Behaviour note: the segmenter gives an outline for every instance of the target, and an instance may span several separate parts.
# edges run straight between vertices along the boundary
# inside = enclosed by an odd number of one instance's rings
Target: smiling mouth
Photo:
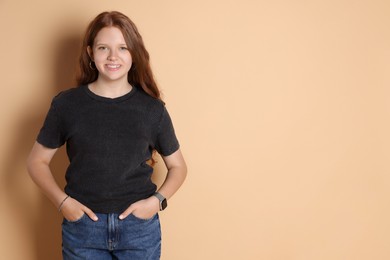
[[[107,65],[106,66],[110,69],[117,69],[121,66],[119,65],[117,65],[109,64]]]

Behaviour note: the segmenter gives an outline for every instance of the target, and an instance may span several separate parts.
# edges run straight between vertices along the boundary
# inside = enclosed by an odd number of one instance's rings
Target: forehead
[[[110,26],[112,27],[105,27],[100,30],[97,34],[94,41],[95,44],[104,43],[115,43],[126,44],[124,37],[120,29],[116,27]]]

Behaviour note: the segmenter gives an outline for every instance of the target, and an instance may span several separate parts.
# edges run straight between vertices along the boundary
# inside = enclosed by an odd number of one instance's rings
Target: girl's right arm
[[[70,221],[74,221],[82,217],[83,214],[87,214],[91,219],[97,221],[97,216],[88,208],[76,200],[70,197],[63,201],[68,196],[59,187],[53,176],[49,166],[54,155],[58,149],[54,149],[48,148],[36,142],[33,147],[27,160],[27,170],[33,181],[39,186],[46,196],[50,199],[57,209],[61,206],[61,212],[66,219]],[[64,201],[63,205],[60,204]]]

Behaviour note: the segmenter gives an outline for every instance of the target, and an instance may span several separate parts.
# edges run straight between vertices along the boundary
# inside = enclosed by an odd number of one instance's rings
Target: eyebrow
[[[109,44],[102,42],[99,42],[95,43],[95,45],[109,45]],[[121,43],[117,45],[123,45],[127,46],[127,44],[125,43]]]

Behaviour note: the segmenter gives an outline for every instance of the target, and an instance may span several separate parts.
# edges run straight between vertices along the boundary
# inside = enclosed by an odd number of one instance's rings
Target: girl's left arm
[[[187,167],[184,159],[180,149],[168,156],[162,156],[163,159],[168,171],[166,178],[162,185],[158,191],[162,195],[167,199],[171,198],[174,194],[180,187],[183,183],[186,177],[187,173]],[[151,196],[150,198],[136,202],[134,203],[119,216],[120,220],[126,218],[129,214],[133,214],[138,217],[143,218],[150,218],[159,211],[159,201],[157,197]]]
[[[158,192],[164,196],[168,200],[180,187],[183,183],[186,177],[187,173],[187,167],[181,152],[179,148],[179,150],[168,156],[164,156],[162,157],[167,168],[168,172],[165,180],[163,184],[160,188]]]

